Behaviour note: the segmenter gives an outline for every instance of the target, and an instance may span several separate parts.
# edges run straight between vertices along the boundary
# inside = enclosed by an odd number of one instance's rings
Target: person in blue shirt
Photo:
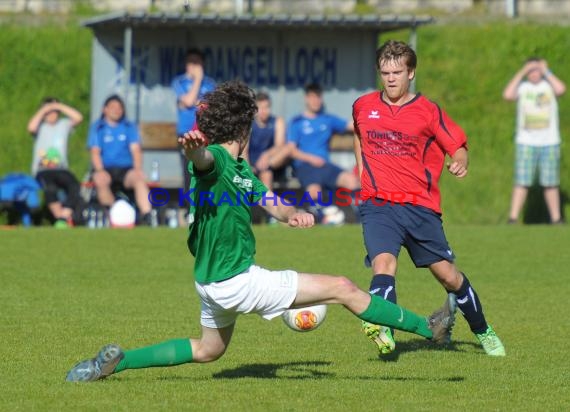
[[[175,93],[176,97],[177,113],[177,122],[176,129],[177,137],[181,137],[187,132],[193,130],[196,122],[196,114],[199,102],[204,98],[205,94],[211,92],[215,89],[216,85],[215,81],[204,74],[204,55],[200,49],[196,48],[191,48],[186,51],[185,66],[185,72],[175,77],[171,83],[171,87]],[[190,173],[187,166],[187,160],[181,151],[181,161],[184,185],[184,190],[188,190],[190,185]],[[183,226],[187,223],[184,216],[185,211],[180,208],[179,221],[179,225]]]
[[[91,125],[88,138],[88,143],[93,171],[92,179],[96,189],[99,203],[106,207],[110,207],[115,201],[113,190],[121,187],[134,190],[136,203],[142,218],[143,223],[150,224],[152,207],[148,198],[149,190],[142,167],[143,160],[139,134],[137,126],[126,118],[124,102],[118,95],[112,95],[106,99],[103,106],[101,118],[96,121]]]
[[[196,120],[196,113],[198,104],[205,94],[214,90],[216,86],[215,81],[204,74],[204,55],[198,48],[190,48],[186,54],[186,63],[185,72],[175,77],[172,81],[171,86],[176,95],[178,120],[176,129],[178,136],[182,136],[193,128]]]
[[[329,196],[322,193],[323,189],[333,191],[341,187],[353,191],[357,190],[361,187],[358,177],[350,171],[345,170],[330,162],[330,155],[329,144],[333,134],[350,132],[354,130],[353,123],[332,114],[326,113],[323,106],[322,87],[317,84],[310,84],[305,87],[305,111],[291,120],[287,128],[287,139],[292,151],[293,167],[296,175],[304,189],[315,202],[318,216],[321,208],[319,204],[326,200]]]
[[[285,167],[290,160],[290,146],[286,144],[285,126],[285,122],[283,118],[272,114],[271,101],[269,94],[265,92],[258,92],[255,97],[257,112],[252,123],[251,134],[247,149],[247,159],[254,173],[269,189],[273,190],[273,186],[275,174],[279,174],[284,176]],[[277,223],[277,220],[272,216],[267,214],[267,222],[271,224]]]
[[[282,117],[273,115],[271,109],[271,102],[269,94],[262,92],[258,92],[255,97],[257,108],[257,112],[255,116],[250,137],[248,151],[249,162],[256,176],[271,190],[273,186],[274,173],[285,166],[289,160],[290,152],[289,146],[286,144],[285,123]]]

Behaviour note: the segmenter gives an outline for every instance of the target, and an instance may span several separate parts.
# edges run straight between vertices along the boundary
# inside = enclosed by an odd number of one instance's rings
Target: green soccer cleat
[[[364,321],[362,321],[362,329],[366,336],[376,344],[380,355],[386,355],[392,353],[395,349],[396,344],[391,331],[388,327],[377,325]]]
[[[477,338],[483,347],[486,353],[491,356],[506,356],[505,349],[500,339],[490,325],[488,325],[487,330],[483,333],[479,334],[475,334]]]
[[[124,358],[124,353],[118,345],[110,344],[103,347],[94,358],[82,361],[73,367],[68,373],[66,377],[66,381],[73,382],[88,382],[103,379],[114,373],[114,371],[119,362]]]

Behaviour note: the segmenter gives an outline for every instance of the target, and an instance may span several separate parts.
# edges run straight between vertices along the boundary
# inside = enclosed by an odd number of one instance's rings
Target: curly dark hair
[[[215,90],[205,95],[197,112],[197,122],[198,128],[208,139],[210,143],[217,144],[246,139],[248,137],[252,122],[257,111],[257,106],[255,100],[255,93],[245,83],[235,80],[222,83],[217,86]]]

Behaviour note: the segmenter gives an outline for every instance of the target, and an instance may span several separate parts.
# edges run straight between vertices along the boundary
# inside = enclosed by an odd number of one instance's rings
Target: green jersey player
[[[251,207],[257,200],[267,212],[292,227],[307,228],[314,225],[313,215],[284,204],[255,177],[247,163],[241,156],[247,144],[256,107],[253,92],[243,83],[235,81],[222,84],[206,96],[198,112],[198,130],[185,133],[179,141],[192,164],[196,190],[192,192],[192,211],[194,220],[190,228],[188,246],[195,259],[195,286],[201,300],[201,337],[174,339],[151,346],[124,351],[116,344],[105,345],[95,357],[79,363],[67,373],[67,381],[94,381],[128,369],[169,366],[193,362],[202,363],[216,360],[224,354],[231,340],[238,314],[254,313],[271,320],[290,308],[322,304],[341,304],[362,320],[418,334],[438,343],[448,343],[454,320],[453,309],[449,300],[428,318],[417,315],[399,306],[360,289],[346,277],[300,273],[292,270],[272,271],[254,265],[255,240],[251,227]]]

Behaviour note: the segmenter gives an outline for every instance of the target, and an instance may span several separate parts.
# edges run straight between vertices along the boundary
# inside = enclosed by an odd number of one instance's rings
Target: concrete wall
[[[413,12],[419,9],[436,9],[451,12],[460,12],[473,7],[474,0],[367,0],[368,4],[375,7],[380,12],[386,11],[393,12]]]
[[[570,1],[566,0],[517,0],[516,5],[517,16],[545,16],[568,17],[570,16]],[[486,4],[490,14],[501,15],[506,14],[506,4],[505,0],[485,0]]]
[[[72,4],[72,0],[0,0],[0,12],[25,12],[40,13],[44,12],[57,13],[67,13],[71,8]]]

